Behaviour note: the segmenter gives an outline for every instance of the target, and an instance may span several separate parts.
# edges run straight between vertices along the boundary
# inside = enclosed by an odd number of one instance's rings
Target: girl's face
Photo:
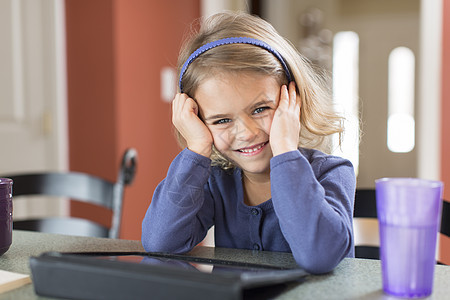
[[[195,97],[199,107],[199,114],[213,136],[214,144],[217,150],[245,172],[258,174],[269,173],[270,161],[273,155],[269,141],[269,135],[273,117],[279,101],[280,93],[280,86],[275,78],[253,73],[228,73],[210,77],[202,82],[196,90]]]

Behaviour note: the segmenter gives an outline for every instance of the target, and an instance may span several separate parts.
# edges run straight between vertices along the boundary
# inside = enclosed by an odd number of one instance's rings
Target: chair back
[[[13,180],[13,196],[34,196],[39,195],[63,197],[87,203],[93,204],[112,211],[111,227],[106,227],[95,221],[91,220],[75,218],[56,218],[50,217],[19,220],[13,222],[14,229],[66,234],[77,235],[103,237],[118,238],[121,224],[122,207],[124,190],[125,186],[131,184],[135,176],[137,161],[137,153],[135,149],[131,148],[126,150],[122,158],[116,182],[112,182],[89,174],[77,172],[48,172],[25,174],[2,175]]]
[[[354,221],[355,245],[355,257],[358,258],[379,259],[379,243],[378,226],[377,213],[375,189],[356,189],[354,208],[354,215],[353,213]]]
[[[442,211],[442,216],[441,220],[440,233],[448,237],[450,237],[450,202],[444,200],[443,202]]]

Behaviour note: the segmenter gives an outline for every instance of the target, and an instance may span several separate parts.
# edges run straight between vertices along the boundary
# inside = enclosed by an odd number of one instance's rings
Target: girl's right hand
[[[186,141],[188,149],[199,154],[209,158],[211,154],[213,141],[212,135],[206,125],[202,122],[198,116],[198,106],[196,102],[186,94],[177,93],[172,103],[172,121],[174,125]]]

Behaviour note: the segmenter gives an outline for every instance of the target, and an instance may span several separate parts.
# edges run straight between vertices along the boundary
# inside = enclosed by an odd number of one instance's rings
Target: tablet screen
[[[278,270],[282,270],[281,268],[277,267],[258,265],[254,265],[246,263],[240,263],[205,259],[201,260],[197,259],[193,260],[183,259],[162,256],[146,255],[110,255],[108,256],[96,256],[96,258],[104,260],[117,261],[141,264],[159,266],[178,268],[194,271],[197,271],[207,273],[217,272],[254,273],[258,273]]]

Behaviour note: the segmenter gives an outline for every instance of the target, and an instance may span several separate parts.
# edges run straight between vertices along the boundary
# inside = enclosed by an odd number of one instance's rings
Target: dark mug
[[[12,219],[12,214],[13,210],[12,205],[12,188],[13,180],[6,178],[0,178],[0,255],[4,254],[9,248],[12,242],[12,226],[13,228]]]

